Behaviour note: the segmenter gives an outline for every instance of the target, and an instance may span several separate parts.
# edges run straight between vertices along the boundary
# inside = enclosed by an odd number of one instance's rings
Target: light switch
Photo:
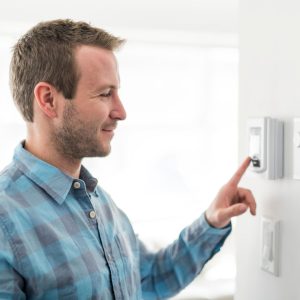
[[[278,220],[274,220],[267,218],[263,217],[261,224],[261,268],[265,271],[270,273],[275,276],[279,276],[279,235],[280,223]]]
[[[294,118],[294,122],[293,139],[293,178],[295,179],[299,179],[300,181],[300,118]]]

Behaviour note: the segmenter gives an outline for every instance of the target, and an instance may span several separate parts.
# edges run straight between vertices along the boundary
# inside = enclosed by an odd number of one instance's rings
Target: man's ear
[[[35,101],[40,109],[44,114],[50,118],[54,118],[57,116],[58,100],[58,93],[56,89],[50,84],[46,82],[40,82],[35,86],[34,91],[34,95]]]

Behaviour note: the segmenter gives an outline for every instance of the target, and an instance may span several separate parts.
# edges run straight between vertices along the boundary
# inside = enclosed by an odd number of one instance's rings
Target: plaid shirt
[[[207,223],[203,215],[191,225],[182,231],[177,241],[157,253],[150,253],[137,238],[126,215],[116,206],[109,196],[97,184],[97,180],[90,175],[83,166],[78,180],[63,173],[58,169],[35,157],[25,150],[21,143],[16,149],[13,161],[1,174],[0,179],[0,299],[101,299],[105,300],[112,299],[128,300],[141,299],[161,299],[170,297],[178,292],[194,279],[206,263],[220,248],[231,230],[231,225],[224,229],[213,229]]]

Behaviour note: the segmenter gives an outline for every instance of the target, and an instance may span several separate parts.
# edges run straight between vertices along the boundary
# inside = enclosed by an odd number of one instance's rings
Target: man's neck
[[[50,164],[59,169],[64,173],[74,178],[79,178],[80,171],[81,167],[81,160],[76,159],[67,157],[61,154],[52,147],[51,144],[47,143],[35,142],[28,137],[27,138],[24,144],[24,148],[29,152],[38,158]]]

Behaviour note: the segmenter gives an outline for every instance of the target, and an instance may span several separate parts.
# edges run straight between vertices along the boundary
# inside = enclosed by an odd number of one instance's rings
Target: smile
[[[102,129],[102,130],[104,133],[105,134],[110,136],[111,138],[114,134],[114,129]]]

